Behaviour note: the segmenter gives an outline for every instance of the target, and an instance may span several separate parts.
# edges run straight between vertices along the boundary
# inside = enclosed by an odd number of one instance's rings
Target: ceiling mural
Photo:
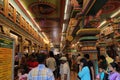
[[[39,4],[37,1],[36,3],[32,3],[29,8],[31,9],[29,10],[35,14],[35,15],[39,16],[44,15],[48,15],[54,12],[56,8],[56,6],[52,4],[48,4],[43,2],[39,2]]]
[[[56,43],[60,42],[60,36],[61,38],[60,34],[61,36],[62,26],[59,24],[62,24],[63,21],[61,20],[63,20],[64,8],[63,6],[65,6],[65,0],[15,0],[17,4],[20,4],[24,9],[25,7],[26,12],[28,12],[32,18],[33,19],[34,19],[36,23],[40,26],[41,30],[41,32],[45,32],[45,35],[47,35],[48,39],[52,41],[50,42],[54,42]],[[61,4],[62,3],[64,4]]]
[[[85,20],[84,23],[86,28],[87,26],[90,27],[98,27],[103,20],[111,19],[110,18],[110,16],[118,10],[120,9],[120,0],[109,0],[102,6],[101,6],[100,10],[97,10],[99,11],[95,14],[97,15],[92,15],[88,14],[88,15]],[[95,8],[98,6],[94,6],[90,11],[89,13],[91,13],[95,12],[94,11],[94,10],[97,11],[96,9],[97,9],[99,8]],[[99,3],[96,3],[96,5],[99,5]]]
[[[98,28],[102,22],[103,21],[109,19],[113,13],[120,9],[120,0],[102,0],[104,1],[98,0],[70,0],[70,5],[71,9],[69,8],[67,11],[65,8],[65,2],[68,0],[13,0],[18,4],[24,8],[26,8],[22,10],[28,13],[27,15],[30,15],[35,22],[39,25],[41,29],[40,32],[44,32],[45,36],[46,34],[47,36],[50,41],[50,42],[59,43],[62,38],[61,37],[62,35],[65,39],[63,40],[66,40],[66,37],[63,35],[69,34],[71,34],[67,36],[70,37],[75,37],[76,32],[81,28],[79,27],[86,28]],[[66,30],[68,29],[68,31],[63,33],[62,34],[62,29],[63,23],[69,24]],[[69,16],[70,19],[67,19],[70,21],[68,21],[64,19],[63,18],[65,14],[68,14],[63,11],[69,12],[69,14],[67,17]],[[71,21],[72,19],[72,23]]]
[[[107,14],[112,12],[118,9],[119,7],[120,9],[120,0],[110,0],[103,6],[102,10],[102,14]]]

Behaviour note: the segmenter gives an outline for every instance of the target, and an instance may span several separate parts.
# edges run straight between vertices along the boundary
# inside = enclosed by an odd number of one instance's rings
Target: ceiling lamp
[[[65,12],[63,13],[67,13],[67,10],[68,6],[67,8],[69,1],[70,0],[66,0],[65,8]]]
[[[99,28],[104,25],[107,21],[105,20],[102,22],[101,23],[98,27]]]
[[[43,39],[46,44],[49,44],[49,41],[45,39]]]
[[[68,0],[66,0],[65,8],[64,15],[64,19],[67,19],[68,18],[68,14],[69,14],[67,10],[68,10],[68,6],[70,3],[70,1]]]
[[[118,10],[110,16],[112,18],[116,16],[120,13],[120,9]]]
[[[49,41],[47,37],[43,31],[42,34],[44,36],[44,40],[45,38],[48,42]]]
[[[67,24],[63,23],[62,33],[63,32],[64,33],[65,32],[67,27],[66,28]]]

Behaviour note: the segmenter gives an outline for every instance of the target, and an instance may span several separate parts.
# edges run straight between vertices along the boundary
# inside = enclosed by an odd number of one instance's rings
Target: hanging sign
[[[13,40],[7,37],[0,34],[0,80],[14,80],[13,77],[14,74],[13,69],[14,66],[12,65],[14,64],[13,57]]]

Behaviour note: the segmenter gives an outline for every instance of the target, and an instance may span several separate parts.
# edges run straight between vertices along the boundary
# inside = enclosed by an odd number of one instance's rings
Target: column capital
[[[2,26],[3,30],[3,33],[9,36],[10,36],[10,28],[4,25]]]

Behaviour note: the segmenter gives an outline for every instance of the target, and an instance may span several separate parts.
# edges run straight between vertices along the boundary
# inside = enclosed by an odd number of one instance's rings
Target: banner
[[[13,55],[13,40],[9,38],[2,35],[0,35],[0,80],[13,80],[14,73],[13,70],[14,66]]]

